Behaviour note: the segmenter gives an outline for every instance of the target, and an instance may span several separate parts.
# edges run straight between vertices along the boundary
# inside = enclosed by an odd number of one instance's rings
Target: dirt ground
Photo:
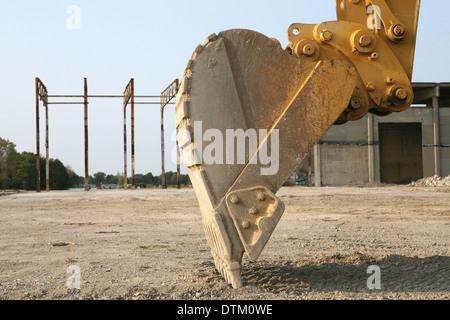
[[[432,188],[401,186],[379,186],[375,187],[326,187],[322,188],[284,187],[276,194],[286,203],[286,211],[258,261],[253,263],[244,257],[243,276],[244,288],[232,289],[216,271],[203,231],[198,204],[192,189],[173,189],[70,191],[43,193],[28,192],[0,196],[0,299],[165,299],[185,299],[189,300],[212,299],[243,300],[290,299],[450,299],[450,188]],[[381,289],[370,290],[367,286],[369,266],[379,266]],[[75,266],[80,272],[80,290],[67,288],[69,266]]]

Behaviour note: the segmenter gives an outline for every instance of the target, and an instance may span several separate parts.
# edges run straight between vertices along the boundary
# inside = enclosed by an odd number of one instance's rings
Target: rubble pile
[[[421,179],[411,183],[410,186],[419,187],[439,187],[450,186],[450,175],[446,177],[442,177],[438,175],[434,175],[434,176]]]

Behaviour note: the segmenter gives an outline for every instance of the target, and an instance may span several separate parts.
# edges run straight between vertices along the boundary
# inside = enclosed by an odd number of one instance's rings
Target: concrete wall
[[[439,108],[439,112],[440,124],[439,128],[440,130],[440,143],[442,147],[440,149],[440,168],[442,176],[446,176],[450,175],[450,108]]]
[[[330,186],[363,184],[369,182],[368,167],[368,151],[367,147],[368,143],[367,137],[368,133],[367,118],[342,125],[331,127],[321,140],[320,145],[320,154],[321,168],[320,172],[321,184]]]
[[[450,108],[439,108],[438,133],[439,148],[435,144],[434,111],[432,105],[425,107],[413,107],[405,111],[382,117],[369,114],[357,121],[349,122],[343,125],[331,127],[318,144],[313,155],[313,172],[316,178],[316,185],[328,186],[347,185],[360,185],[375,182],[380,182],[380,158],[379,135],[379,123],[422,123],[422,135],[423,173],[425,177],[434,175],[437,171],[441,176],[450,175]],[[437,151],[438,161],[434,158]],[[302,163],[300,167],[304,168],[306,164]]]
[[[322,161],[321,172],[321,177],[322,185],[334,186],[341,185],[352,185],[365,184],[369,182],[367,159],[367,147],[363,147],[355,145],[331,145],[323,144],[320,148]]]

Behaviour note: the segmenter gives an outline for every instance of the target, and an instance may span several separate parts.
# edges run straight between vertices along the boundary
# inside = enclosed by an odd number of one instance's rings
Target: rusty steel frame
[[[36,89],[35,87],[36,107],[36,191],[40,193],[40,134],[40,121],[39,104],[40,99],[46,108],[47,110],[48,102],[48,92],[45,86],[37,76],[35,79],[35,83]]]
[[[134,107],[136,104],[143,105],[160,105],[161,109],[161,118],[163,122],[163,108],[167,105],[176,103],[170,102],[175,96],[178,90],[179,79],[174,80],[160,95],[134,95],[134,78],[130,79],[126,87],[123,95],[88,95],[88,91],[87,78],[84,78],[84,95],[49,95],[46,87],[40,79],[36,76],[35,81],[36,113],[36,192],[40,192],[40,183],[41,179],[40,170],[40,120],[39,101],[42,101],[45,108],[46,128],[46,140],[45,144],[46,150],[46,191],[50,191],[49,145],[49,130],[48,105],[84,105],[84,138],[85,182],[85,191],[89,191],[90,187],[88,181],[89,176],[88,127],[88,98],[122,98],[124,111],[124,189],[127,190],[127,137],[126,114],[126,108],[129,102],[131,106],[131,136],[132,170],[132,188],[135,189],[135,149],[134,138],[135,134],[134,125]],[[177,141],[177,186],[180,190],[180,152]],[[77,101],[56,101],[49,102],[48,98],[83,98],[83,102]],[[135,98],[160,98],[160,102],[135,102]],[[164,163],[163,161],[162,172],[163,182],[162,187],[166,189]],[[164,162],[164,140],[162,136],[161,149]],[[163,123],[162,121],[162,135],[164,132]]]
[[[88,180],[89,176],[88,163],[88,95],[87,78],[84,78],[84,139],[85,153],[84,151],[85,157],[85,191],[89,191],[90,188]]]
[[[178,91],[179,85],[179,80],[175,79],[166,89],[161,92],[161,166],[162,170],[161,179],[161,188],[166,190],[167,186],[165,172],[165,159],[164,128],[164,109],[176,95]],[[178,140],[177,143],[177,188],[179,189],[181,188],[180,177],[180,153],[178,144]]]
[[[124,189],[126,190],[128,189],[127,166],[127,141],[126,108],[131,99],[131,148],[132,170],[132,189],[136,188],[135,187],[135,166],[134,133],[134,103],[135,105],[134,98],[134,78],[131,78],[125,89],[123,99],[124,97]]]
[[[49,176],[49,131],[48,106],[49,105],[45,104],[45,108],[46,130],[45,143],[46,153],[46,157],[45,161],[46,165],[46,191],[50,191],[50,186],[49,181],[50,183]]]

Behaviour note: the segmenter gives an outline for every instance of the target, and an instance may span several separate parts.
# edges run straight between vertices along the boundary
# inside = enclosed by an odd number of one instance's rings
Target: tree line
[[[29,152],[18,153],[16,150],[16,145],[11,141],[0,138],[0,190],[10,189],[23,190],[36,190],[36,154]],[[49,159],[50,175],[50,190],[65,190],[71,188],[84,187],[85,178],[76,174],[70,166],[66,166],[58,159]],[[112,185],[123,186],[124,182],[124,177],[120,172],[115,175],[98,172],[88,177],[88,184],[100,187],[104,185]],[[142,188],[157,187],[161,186],[161,176],[155,176],[151,173],[144,174],[135,174],[135,185]],[[41,190],[45,190],[46,184],[45,178],[46,174],[45,163],[45,158],[40,156],[40,174],[41,178],[40,185]],[[177,185],[177,174],[174,172],[166,172],[166,183],[169,187]],[[185,186],[190,185],[189,176],[181,173],[180,180],[181,184]],[[131,178],[127,178],[127,184],[131,183]]]
[[[99,187],[107,185],[124,185],[124,178],[121,172],[116,174],[117,175],[107,174],[101,171],[89,176],[88,182],[90,185],[94,185]],[[146,174],[135,174],[135,186],[144,188],[153,187],[157,187],[161,186],[162,182],[161,175],[155,177],[151,172]],[[177,185],[177,173],[169,171],[165,173],[166,180],[166,184],[170,187]],[[186,186],[190,184],[189,176],[184,174],[180,174],[180,184]],[[79,185],[84,185],[84,177],[77,176],[80,182]],[[131,179],[129,176],[126,183],[131,184]]]

